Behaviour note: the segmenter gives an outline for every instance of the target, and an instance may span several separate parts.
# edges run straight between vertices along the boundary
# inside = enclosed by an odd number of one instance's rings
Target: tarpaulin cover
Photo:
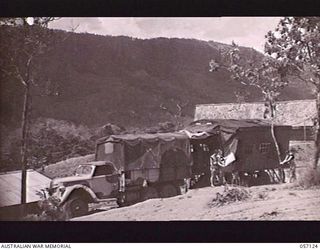
[[[240,129],[244,128],[261,127],[268,127],[271,125],[265,121],[259,120],[236,120],[230,119],[222,120],[201,120],[193,122],[183,130],[189,137],[191,139],[202,139],[207,138],[213,135],[219,135],[221,140],[222,146],[227,148],[224,150],[229,152],[228,147],[232,142],[229,140],[233,140],[236,135],[236,132]],[[237,146],[233,146],[233,151],[235,154],[236,147]]]
[[[172,141],[176,139],[185,139],[189,138],[183,133],[179,132],[174,132],[170,133],[164,133],[146,134],[148,133],[142,134],[129,134],[117,135],[113,135],[99,139],[98,142],[99,143],[110,141],[114,141],[123,142],[133,145],[140,142],[140,141],[149,142],[161,140],[162,141]]]
[[[223,131],[227,133],[233,133],[239,129],[241,128],[258,127],[269,127],[270,123],[267,121],[255,119],[246,119],[242,120],[228,119],[220,119],[210,120],[204,119],[206,120],[200,120],[192,122],[192,123],[184,129],[192,133],[203,132],[212,133],[210,134],[219,133],[219,131]]]
[[[174,133],[141,134],[136,134],[114,135],[100,139],[98,144],[96,160],[107,160],[115,163],[115,164],[119,169],[124,171],[133,170],[159,168],[162,156],[167,151],[172,149],[181,150],[189,159],[189,138],[185,133],[179,132]],[[114,144],[112,152],[112,148],[110,144]]]

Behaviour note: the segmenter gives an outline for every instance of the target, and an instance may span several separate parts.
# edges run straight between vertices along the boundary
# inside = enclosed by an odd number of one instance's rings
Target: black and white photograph
[[[118,221],[191,221],[320,221],[320,17],[234,17],[0,17],[0,102],[1,107],[0,130],[0,220],[29,222]]]

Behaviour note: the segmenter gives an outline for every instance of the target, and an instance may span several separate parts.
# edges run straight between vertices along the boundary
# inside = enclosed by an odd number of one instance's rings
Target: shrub
[[[72,123],[50,119],[37,119],[31,127],[28,140],[27,157],[28,155],[28,167],[37,168],[73,157],[82,156],[92,153],[94,150],[95,141],[89,139],[92,135],[90,130],[83,126],[76,126]]]
[[[216,195],[216,196],[209,205],[211,207],[217,206],[221,206],[238,201],[246,200],[251,197],[251,195],[248,191],[243,188],[233,188],[229,189],[226,185],[224,191],[221,195],[219,192]]]
[[[82,125],[77,126],[71,122],[55,120],[48,118],[38,118],[30,123],[28,132],[27,151],[27,168],[42,168],[47,165],[65,160],[72,157],[76,157],[91,154],[94,152],[95,142],[94,136],[96,132],[94,130]],[[21,129],[18,129],[10,131],[7,127],[1,125],[1,134],[2,138],[0,148],[0,171],[9,171],[17,169],[21,166],[20,159],[21,161]]]

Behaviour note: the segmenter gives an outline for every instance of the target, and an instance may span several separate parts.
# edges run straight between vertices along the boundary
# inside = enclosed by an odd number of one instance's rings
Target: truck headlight
[[[66,187],[64,186],[59,186],[58,190],[61,194],[61,197],[63,195],[66,190]]]
[[[66,189],[65,186],[61,183],[56,183],[51,185],[50,184],[49,192],[50,196],[55,195],[62,196]]]
[[[49,189],[48,187],[48,191],[49,195],[51,195],[56,192],[56,191],[59,186],[58,184],[52,184],[51,182]]]

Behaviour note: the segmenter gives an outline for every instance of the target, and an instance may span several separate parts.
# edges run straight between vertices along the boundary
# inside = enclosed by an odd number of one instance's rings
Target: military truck
[[[116,201],[120,206],[134,203],[152,198],[162,198],[174,196],[187,191],[190,182],[191,172],[191,166],[190,143],[189,138],[184,132],[176,132],[172,133],[138,134],[114,135],[97,140],[95,155],[95,161],[78,166],[75,171],[74,176],[54,179],[51,183],[48,190],[50,197],[55,197],[58,202],[60,208],[71,217],[81,216],[88,212],[88,204],[101,202]]]

